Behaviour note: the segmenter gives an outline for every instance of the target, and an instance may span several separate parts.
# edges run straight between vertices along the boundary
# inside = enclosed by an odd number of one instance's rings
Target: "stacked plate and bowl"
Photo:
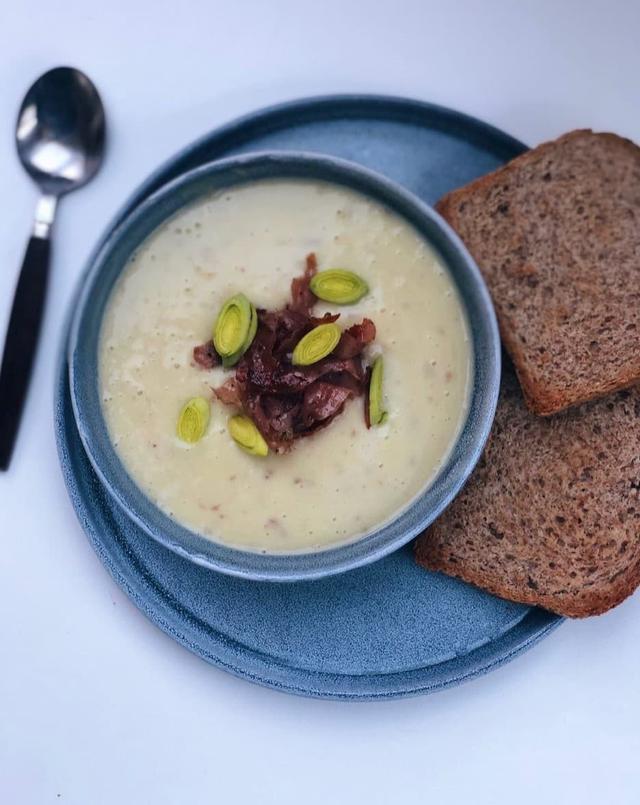
[[[525,150],[525,146],[500,131],[457,112],[414,101],[373,96],[342,96],[294,102],[256,113],[210,133],[169,160],[134,193],[108,227],[90,259],[73,304],[57,374],[55,417],[60,458],[69,493],[78,517],[95,550],[118,584],[154,623],[206,661],[246,679],[289,692],[325,698],[377,699],[435,691],[491,670],[526,649],[558,625],[560,619],[550,613],[504,601],[451,578],[425,572],[413,562],[411,542],[455,497],[477,462],[491,426],[500,384],[500,342],[489,297],[475,265],[456,236],[430,207],[445,192],[491,170]],[[100,324],[111,289],[132,254],[148,235],[175,213],[210,193],[267,178],[300,178],[328,181],[359,191],[404,217],[435,247],[449,269],[465,306],[474,354],[470,405],[460,437],[432,484],[392,521],[355,542],[321,551],[284,555],[237,550],[196,534],[165,515],[130,479],[111,443],[101,409],[97,367]]]

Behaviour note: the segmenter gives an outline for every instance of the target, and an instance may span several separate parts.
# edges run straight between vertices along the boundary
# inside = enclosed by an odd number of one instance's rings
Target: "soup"
[[[380,204],[347,189],[318,181],[272,181],[256,182],[208,197],[174,216],[145,241],[122,272],[109,298],[100,336],[99,377],[103,409],[112,442],[127,471],[148,497],[177,522],[215,541],[246,550],[281,553],[315,550],[357,539],[402,511],[434,478],[452,448],[464,422],[468,401],[472,353],[463,307],[450,275],[435,250],[404,220]],[[207,371],[193,361],[194,346],[210,339],[215,320],[226,299],[243,292],[258,309],[282,309],[290,299],[291,280],[304,272],[306,254],[315,253],[320,271],[337,267],[353,271],[366,282],[369,291],[353,305],[336,305],[318,300],[312,314],[341,313],[337,323],[342,329],[368,318],[375,323],[376,339],[364,349],[367,363],[384,355],[384,404],[387,414],[383,423],[366,428],[362,398],[348,400],[334,420],[281,455],[272,450],[266,457],[247,454],[229,435],[228,421],[236,412],[212,393],[235,371],[218,366]],[[210,420],[202,438],[190,445],[178,438],[175,424],[186,401],[196,396],[210,401]]]

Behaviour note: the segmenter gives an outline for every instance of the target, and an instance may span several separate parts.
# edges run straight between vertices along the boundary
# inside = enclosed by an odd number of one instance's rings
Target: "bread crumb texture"
[[[640,149],[632,142],[612,134],[578,130],[528,152],[497,171],[445,196],[436,207],[458,232],[481,268],[494,300],[503,341],[514,362],[528,406],[537,414],[548,415],[640,382]]]
[[[640,389],[624,390],[607,398],[584,404],[551,418],[536,417],[526,406],[514,375],[507,368],[492,434],[484,455],[467,485],[449,508],[416,542],[416,559],[423,567],[458,577],[508,599],[545,608],[573,618],[599,614],[615,606],[634,591],[640,581]]]

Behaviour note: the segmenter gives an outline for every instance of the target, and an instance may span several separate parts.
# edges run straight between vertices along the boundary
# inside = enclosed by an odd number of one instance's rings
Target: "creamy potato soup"
[[[100,385],[104,412],[113,444],[132,478],[157,505],[179,523],[213,540],[243,549],[268,552],[294,552],[321,548],[353,540],[392,518],[432,481],[460,431],[467,409],[472,354],[462,305],[452,281],[437,254],[411,226],[381,205],[336,185],[308,181],[264,181],[214,195],[185,210],[154,232],[133,256],[114,287],[104,318],[100,340]],[[259,457],[244,452],[230,437],[227,420],[238,412],[216,399],[212,391],[235,372],[218,367],[207,371],[193,362],[193,347],[210,339],[219,309],[229,297],[242,291],[257,308],[280,309],[290,300],[292,278],[302,275],[307,253],[315,252],[319,269],[350,269],[366,281],[370,291],[356,304],[340,306],[317,302],[312,313],[340,312],[338,323],[344,329],[368,316],[376,325],[376,340],[365,348],[366,364],[380,354],[384,356],[383,400],[388,416],[385,423],[366,429],[362,396],[346,402],[344,409],[328,426],[294,443],[290,452]],[[185,401],[200,396],[210,402],[210,419],[205,434],[197,443],[187,444],[178,438],[175,425]]]

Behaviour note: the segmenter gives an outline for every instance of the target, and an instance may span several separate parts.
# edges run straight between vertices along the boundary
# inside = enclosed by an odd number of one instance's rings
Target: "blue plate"
[[[70,496],[82,525],[102,561],[130,597],[157,625],[207,661],[247,679],[291,692],[327,698],[374,699],[434,691],[488,671],[526,649],[561,622],[556,615],[497,599],[461,582],[421,570],[414,563],[408,547],[375,564],[324,580],[284,585],[254,582],[222,575],[189,562],[149,538],[112,501],[93,472],[79,438],[71,408],[66,358],[62,357],[58,373],[55,413],[60,458]],[[431,203],[449,189],[490,170],[524,150],[523,144],[480,122],[440,107],[401,99],[351,96],[300,101],[257,113],[206,136],[158,170],[120,211],[112,228],[154,190],[189,169],[214,159],[255,150],[285,149],[314,151],[350,158],[394,178]]]

